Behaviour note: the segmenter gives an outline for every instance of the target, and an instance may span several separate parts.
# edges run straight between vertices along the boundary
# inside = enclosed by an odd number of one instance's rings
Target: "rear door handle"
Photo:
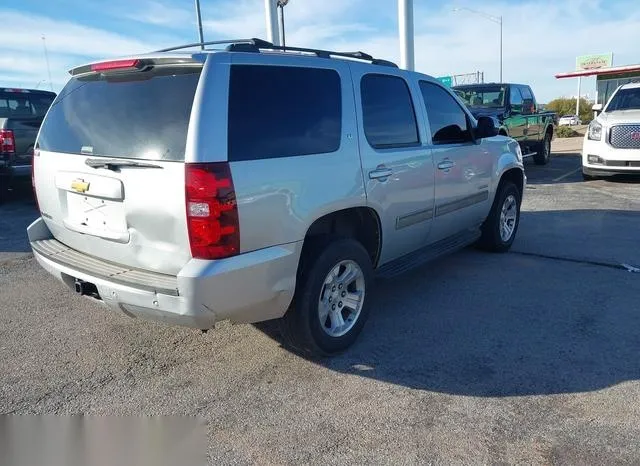
[[[393,172],[391,169],[383,167],[379,167],[379,168],[369,172],[369,178],[372,179],[380,179],[387,178],[393,174]]]
[[[455,165],[454,162],[453,162],[449,160],[447,160],[440,162],[438,165],[438,169],[443,170],[448,170],[452,168]]]

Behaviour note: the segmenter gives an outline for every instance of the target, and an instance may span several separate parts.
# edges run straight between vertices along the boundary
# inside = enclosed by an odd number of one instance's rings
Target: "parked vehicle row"
[[[532,157],[536,164],[543,165],[550,161],[551,151],[551,142],[554,136],[554,122],[557,115],[553,112],[539,110],[534,93],[528,85],[505,83],[484,83],[478,84],[454,86],[454,91],[466,104],[474,116],[489,116],[495,118],[499,127],[499,133],[517,140],[525,157]]]
[[[614,92],[604,107],[600,104],[594,105],[593,110],[599,114],[590,124],[584,138],[582,154],[582,169],[585,180],[619,174],[640,174],[640,83],[630,83],[621,86]]]
[[[7,89],[0,88],[0,200],[3,198],[11,184],[22,179],[28,180],[31,174],[31,164],[37,135],[44,116],[56,95],[52,92],[24,89]]]
[[[362,54],[344,54],[286,46],[286,51],[258,39],[229,43],[224,51],[179,48],[78,67],[46,116],[35,147],[34,185],[41,216],[27,230],[35,257],[44,268],[76,292],[125,314],[208,330],[218,321],[249,322],[277,319],[290,346],[311,354],[334,354],[350,346],[359,334],[371,309],[374,275],[391,276],[473,243],[492,251],[507,252],[516,235],[526,179],[519,143],[499,134],[492,117],[474,117],[457,96],[430,76],[398,69],[394,64]],[[519,142],[531,150],[544,139],[547,127],[523,123],[537,137],[528,144],[522,135]],[[517,134],[518,123],[508,127]]]

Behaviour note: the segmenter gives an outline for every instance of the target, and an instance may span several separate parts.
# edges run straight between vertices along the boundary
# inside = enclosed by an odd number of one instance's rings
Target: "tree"
[[[549,110],[557,113],[559,117],[566,115],[571,115],[575,114],[576,104],[576,98],[557,98],[548,103],[545,107]],[[589,123],[593,118],[592,104],[583,98],[580,98],[579,116],[583,123],[584,124]]]

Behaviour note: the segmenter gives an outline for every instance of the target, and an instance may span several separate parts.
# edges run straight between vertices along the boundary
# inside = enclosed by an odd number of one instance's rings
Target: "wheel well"
[[[354,238],[362,244],[368,252],[371,258],[373,266],[375,267],[380,253],[382,239],[380,221],[378,215],[372,208],[364,207],[356,207],[333,212],[319,218],[311,225],[306,234],[303,248],[309,243],[315,239],[320,237],[332,235]]]
[[[551,125],[550,124],[547,128],[546,133],[550,133],[551,136],[553,136],[553,126]]]
[[[501,176],[499,188],[505,181],[510,181],[514,183],[518,189],[520,193],[520,197],[522,200],[524,179],[524,175],[521,169],[517,168],[513,168],[508,170]]]

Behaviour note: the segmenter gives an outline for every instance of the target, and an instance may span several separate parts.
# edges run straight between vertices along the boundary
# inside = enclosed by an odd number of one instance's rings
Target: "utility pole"
[[[48,75],[49,80],[50,90],[53,91],[53,89],[51,77],[50,67],[47,48],[46,45],[46,39],[44,35],[43,34],[42,38],[45,57]]]
[[[277,8],[277,0],[265,0],[265,16],[266,22],[267,40],[275,45],[280,45],[279,35],[278,31]]]
[[[288,4],[289,0],[277,0],[277,6],[279,11],[279,15],[280,37],[281,44],[284,48],[286,46],[285,33],[285,24],[284,7]]]
[[[195,0],[195,5],[199,35],[199,41],[201,45],[200,46],[201,50],[204,50],[204,47],[203,42],[204,44],[203,32],[201,16],[200,2],[199,0]]]
[[[413,9],[413,0],[398,0],[399,41],[400,43],[400,56],[401,68],[411,71],[415,70],[414,45],[414,32]]]

